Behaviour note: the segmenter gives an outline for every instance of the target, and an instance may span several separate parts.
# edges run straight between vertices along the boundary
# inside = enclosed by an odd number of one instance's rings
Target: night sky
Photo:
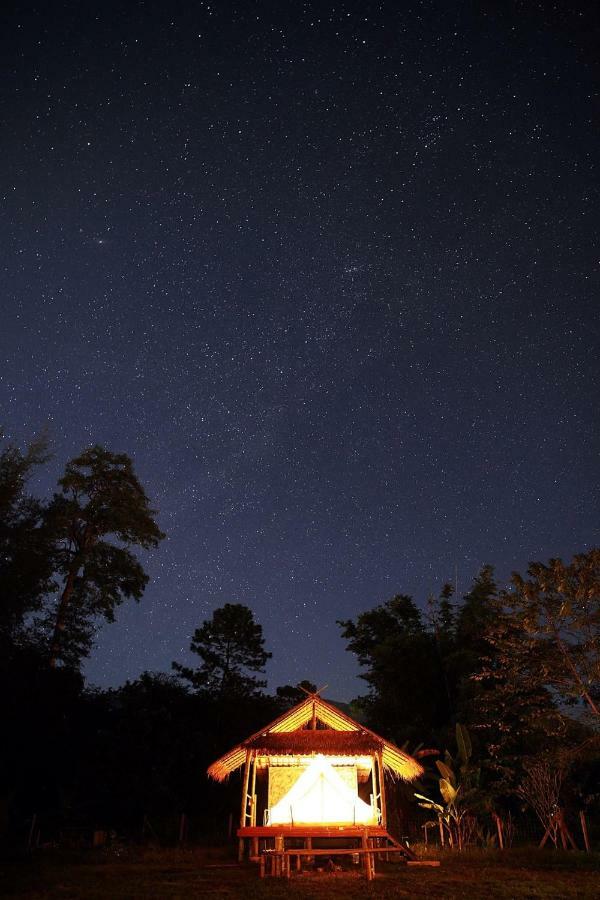
[[[449,578],[464,592],[483,562],[494,563],[501,582],[530,560],[569,555],[600,543],[599,76],[600,40],[592,3],[213,2],[7,4],[1,25],[0,151],[0,419],[7,438],[21,444],[47,426],[56,456],[35,489],[46,491],[68,459],[93,442],[130,455],[169,536],[146,563],[152,580],[140,604],[126,603],[114,624],[102,627],[86,672],[92,684],[110,685],[187,660],[191,632],[226,601],[249,604],[266,631],[270,687],[304,678],[329,685],[326,695],[348,700],[362,689],[335,619],[352,617],[401,591],[422,603]]]

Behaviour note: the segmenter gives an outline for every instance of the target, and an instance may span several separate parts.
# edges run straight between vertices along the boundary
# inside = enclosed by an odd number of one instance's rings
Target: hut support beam
[[[256,824],[257,806],[256,799],[256,775],[257,761],[255,751],[252,751],[251,757],[250,802],[250,825],[254,827]],[[259,852],[259,842],[258,837],[253,837],[251,841],[250,857],[254,859],[258,858]]]
[[[380,799],[381,820],[381,824],[385,829],[387,826],[387,808],[385,790],[385,772],[383,764],[383,755],[381,751],[379,751],[376,758],[377,764]]]
[[[240,828],[244,828],[246,825],[247,807],[248,799],[248,789],[250,770],[249,772],[250,752],[247,750],[244,768],[243,784],[241,805],[240,824]],[[238,861],[241,862],[244,856],[244,838],[240,836],[238,847]]]

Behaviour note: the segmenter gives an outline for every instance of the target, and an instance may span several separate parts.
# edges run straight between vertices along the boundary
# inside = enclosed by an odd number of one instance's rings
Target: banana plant
[[[437,759],[436,766],[440,775],[438,786],[443,803],[439,803],[422,794],[414,793],[419,802],[419,807],[436,811],[442,842],[444,831],[447,835],[449,844],[462,850],[465,832],[464,821],[470,811],[469,802],[472,798],[479,782],[479,770],[471,766],[472,744],[467,730],[462,724],[456,724],[456,740],[458,752],[455,760],[447,750],[443,761]]]

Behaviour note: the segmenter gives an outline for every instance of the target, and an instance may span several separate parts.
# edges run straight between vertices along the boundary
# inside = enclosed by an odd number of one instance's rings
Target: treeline
[[[0,773],[0,833],[18,835],[33,813],[75,826],[134,831],[146,816],[165,816],[184,812],[202,822],[207,833],[225,828],[230,811],[237,812],[239,787],[235,780],[226,787],[209,784],[203,773],[217,756],[315,688],[308,682],[266,693],[263,674],[270,655],[260,626],[248,606],[227,603],[197,628],[190,642],[196,666],[174,661],[172,674],[147,673],[119,688],[102,691],[86,687],[79,668],[91,649],[98,620],[112,621],[118,604],[141,597],[148,579],[135,551],[156,548],[163,536],[129,458],[95,446],[68,463],[52,497],[44,502],[28,491],[28,479],[49,457],[42,441],[24,452],[9,446],[0,452],[0,689],[4,735]],[[483,568],[464,597],[456,598],[449,583],[421,609],[411,597],[400,594],[339,625],[342,636],[359,662],[367,690],[352,703],[352,715],[413,753],[447,750],[444,795],[433,798],[445,815],[449,804],[460,814],[483,808],[502,809],[533,800],[528,786],[542,773],[560,773],[560,801],[592,809],[597,798],[600,771],[598,741],[600,690],[600,551],[590,551],[565,564],[558,560],[532,564],[525,578],[515,575],[508,590],[498,590],[491,565]],[[452,772],[455,734],[461,736],[463,768]]]

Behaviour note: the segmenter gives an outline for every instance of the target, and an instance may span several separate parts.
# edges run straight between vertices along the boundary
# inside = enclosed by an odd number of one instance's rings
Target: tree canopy
[[[60,492],[55,494],[46,515],[54,541],[56,571],[62,581],[60,594],[42,624],[50,632],[50,658],[52,666],[59,662],[76,664],[89,653],[95,619],[99,616],[113,622],[115,608],[127,598],[141,599],[149,577],[130,548],[137,546],[146,549],[155,548],[164,536],[157,525],[147,497],[134,471],[130,458],[124,454],[115,454],[95,445],[68,463],[64,475],[59,482]]]
[[[203,623],[193,634],[190,650],[201,658],[201,665],[194,669],[174,661],[173,669],[196,689],[210,692],[218,696],[253,695],[267,683],[256,678],[254,673],[262,673],[271,653],[265,650],[262,626],[256,622],[251,609],[242,604],[227,603],[215,611],[211,618]]]

